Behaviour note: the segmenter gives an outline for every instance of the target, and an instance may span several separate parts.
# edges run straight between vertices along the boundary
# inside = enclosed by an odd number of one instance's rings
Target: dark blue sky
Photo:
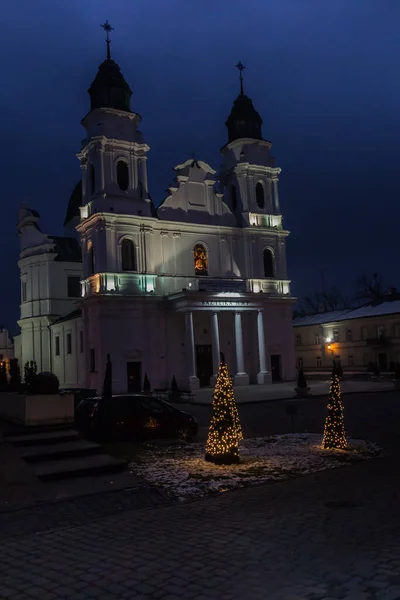
[[[272,141],[277,164],[282,167],[280,195],[285,225],[292,233],[288,241],[288,260],[293,292],[299,297],[320,287],[322,268],[328,285],[337,285],[350,292],[358,275],[364,271],[381,273],[388,284],[397,285],[399,204],[400,62],[400,1],[394,0],[189,0],[47,0],[7,0],[1,14],[7,26],[2,28],[2,90],[0,101],[2,120],[2,217],[0,221],[0,250],[3,287],[0,302],[0,320],[14,332],[19,309],[18,244],[15,227],[18,205],[25,200],[42,214],[42,230],[54,234],[60,233],[69,196],[81,172],[75,155],[85,134],[79,122],[90,106],[87,90],[105,56],[104,32],[99,26],[106,18],[114,26],[112,52],[133,91],[132,109],[142,115],[142,130],[151,148],[148,161],[150,194],[158,205],[172,178],[171,168],[194,153],[217,169],[220,163],[219,149],[228,139],[224,123],[239,89],[235,63],[240,59],[245,65],[245,90],[264,119],[263,136]]]

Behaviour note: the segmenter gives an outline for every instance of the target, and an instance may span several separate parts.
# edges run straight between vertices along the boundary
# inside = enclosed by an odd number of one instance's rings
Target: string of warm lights
[[[327,414],[325,422],[323,439],[322,442],[322,448],[327,449],[347,449],[347,443],[344,424],[344,407],[340,395],[340,386],[339,377],[334,369],[331,380],[329,396],[328,399]]]
[[[218,372],[212,403],[213,412],[206,445],[206,452],[205,459],[216,464],[230,464],[239,462],[239,442],[243,437],[231,379],[229,375],[227,366],[225,362],[221,362]]]

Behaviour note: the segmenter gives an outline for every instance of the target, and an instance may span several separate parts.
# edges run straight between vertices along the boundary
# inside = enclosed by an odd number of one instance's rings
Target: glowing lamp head
[[[326,340],[327,343],[329,343],[333,340],[329,337],[327,337]]]

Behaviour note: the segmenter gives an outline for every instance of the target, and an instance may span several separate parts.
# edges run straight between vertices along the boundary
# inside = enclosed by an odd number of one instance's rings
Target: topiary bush
[[[308,387],[305,375],[302,367],[301,366],[298,373],[297,386],[298,388],[303,389],[307,388]]]
[[[32,384],[32,393],[37,394],[45,395],[52,394],[57,394],[59,390],[59,381],[57,377],[54,373],[50,372],[41,372],[36,375]]]

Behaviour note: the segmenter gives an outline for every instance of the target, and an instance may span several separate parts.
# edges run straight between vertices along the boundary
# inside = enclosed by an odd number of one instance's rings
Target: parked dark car
[[[82,436],[103,441],[108,440],[135,439],[140,441],[153,438],[173,437],[185,439],[189,441],[198,434],[198,424],[195,418],[164,401],[149,395],[141,394],[131,394],[127,395],[113,395],[111,400],[104,400],[100,397],[84,399],[77,407],[75,411],[75,424]]]
[[[97,396],[97,391],[93,389],[83,388],[63,388],[59,390],[59,394],[74,394],[74,404],[75,410],[79,403],[83,400],[88,398],[92,398]]]

